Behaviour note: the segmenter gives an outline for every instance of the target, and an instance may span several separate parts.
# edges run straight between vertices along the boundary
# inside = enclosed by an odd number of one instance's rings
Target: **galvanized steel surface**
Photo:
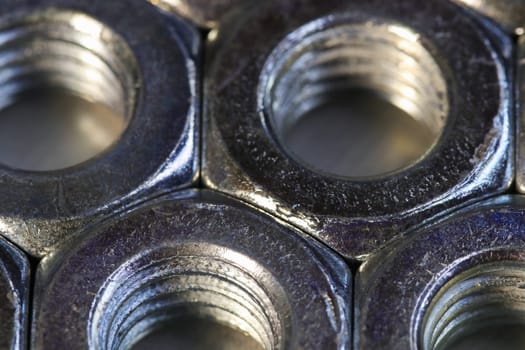
[[[33,171],[0,164],[0,233],[40,260],[33,291],[26,256],[5,240],[0,240],[0,310],[0,349],[130,349],[146,335],[178,317],[202,317],[240,331],[266,349],[441,349],[471,330],[476,310],[486,324],[498,324],[510,311],[510,324],[523,318],[525,199],[519,196],[496,196],[510,191],[515,177],[518,191],[524,192],[523,136],[515,131],[524,117],[514,109],[523,101],[523,38],[512,37],[510,33],[520,34],[522,1],[480,2],[457,1],[474,7],[474,11],[445,0],[358,1],[348,0],[193,1],[7,0],[0,7],[0,71],[12,78],[0,81],[1,102],[8,105],[25,87],[19,73],[24,71],[46,87],[56,84],[84,98],[113,107],[126,118],[126,129],[112,146],[85,162],[59,170]],[[281,132],[311,107],[324,101],[339,87],[371,89],[428,127],[434,139],[425,154],[401,167],[369,176],[351,177],[316,168],[290,151]],[[363,260],[354,284],[344,256],[352,266]],[[28,326],[28,307],[32,304],[31,335]]]
[[[502,33],[492,35],[458,7],[444,1],[348,1],[330,0],[326,1],[301,1],[298,7],[294,1],[265,1],[231,23],[227,23],[208,42],[208,62],[205,73],[204,144],[202,175],[204,184],[208,187],[245,200],[270,212],[308,232],[347,258],[362,259],[409,228],[452,206],[469,202],[507,190],[513,178],[513,102],[510,40]],[[448,101],[448,112],[443,115],[445,126],[437,144],[416,164],[394,173],[379,177],[359,179],[330,176],[309,169],[291,158],[275,138],[269,115],[276,103],[268,105],[261,96],[268,93],[263,84],[274,82],[279,78],[268,74],[265,65],[271,68],[279,66],[274,61],[290,51],[291,60],[303,51],[302,43],[323,32],[346,27],[350,36],[360,35],[367,39],[357,44],[363,46],[374,44],[365,32],[379,30],[398,34],[401,49],[421,60],[415,53],[422,47],[430,53],[446,83],[445,92],[435,92]],[[381,72],[381,60],[392,51],[379,48],[370,59],[379,61],[375,69]],[[367,71],[359,74],[351,71],[346,76],[351,82],[362,76],[370,78],[374,74]],[[408,71],[421,80],[432,79],[434,72]],[[438,80],[430,80],[424,85],[415,85],[422,89],[439,84]],[[376,88],[358,80],[353,83],[366,88]],[[394,97],[401,98],[404,90],[389,92]],[[309,50],[322,50],[318,43]],[[426,116],[434,111],[424,110]],[[385,47],[396,47],[395,42]]]
[[[0,336],[0,349],[23,349],[27,348],[27,341],[29,334],[29,330],[30,285],[30,268],[29,263],[25,255],[13,245],[8,242],[4,239],[0,239]]]
[[[491,264],[500,263],[500,269],[490,275],[476,279],[471,283],[478,288],[458,288],[444,306],[442,311],[454,312],[454,300],[459,305],[459,309],[447,321],[441,329],[467,318],[466,325],[459,325],[468,329],[485,318],[493,317],[493,324],[499,324],[495,314],[507,308],[523,311],[523,294],[522,289],[525,278],[523,272],[525,232],[525,198],[518,196],[504,196],[459,210],[445,218],[436,221],[431,225],[407,236],[366,262],[360,269],[356,283],[355,318],[355,349],[436,349],[436,339],[428,340],[430,329],[424,334],[424,323],[434,321],[428,319],[428,312],[433,299],[445,285],[465,272],[475,268],[488,272]],[[506,315],[509,322],[519,322],[522,311],[516,311],[518,317]],[[512,266],[519,272],[512,272]],[[475,316],[469,321],[469,315]],[[496,288],[496,293],[490,294]]]
[[[129,124],[124,134],[110,149],[93,159],[79,165],[56,171],[35,172],[23,171],[0,165],[0,232],[34,256],[44,256],[79,229],[94,220],[146,199],[156,193],[189,186],[196,181],[198,169],[197,149],[199,96],[198,77],[199,36],[195,30],[186,24],[163,15],[154,7],[142,1],[117,1],[51,0],[29,1],[4,1],[0,7],[0,32],[14,35],[10,42],[2,45],[18,47],[20,57],[27,51],[27,59],[18,65],[33,67],[44,79],[43,84],[63,86],[89,99],[97,92],[106,95],[115,92],[116,87],[105,92],[100,85],[89,91],[84,86],[93,86],[89,79],[98,79],[98,75],[81,74],[85,71],[96,73],[104,68],[94,59],[78,62],[79,58],[93,54],[108,65],[107,69],[121,79],[126,94],[134,96],[123,102],[129,113]],[[68,80],[67,71],[61,71],[72,62],[76,66],[74,80],[78,87],[72,87]],[[28,48],[39,43],[38,38],[49,48],[49,53],[36,54]],[[26,71],[12,65],[3,67],[4,72],[21,75]],[[53,51],[53,42],[71,46],[60,51]],[[9,64],[9,50],[2,56]],[[25,85],[21,83],[17,89],[22,91]],[[45,68],[49,60],[52,67]],[[13,27],[20,29],[10,33]]]
[[[138,340],[137,336],[168,319],[186,314],[203,314],[245,331],[259,341],[265,349],[350,349],[351,276],[342,260],[314,241],[306,238],[269,217],[234,200],[206,191],[188,191],[157,199],[132,211],[117,216],[83,234],[84,238],[73,243],[63,250],[44,259],[38,268],[33,319],[32,348],[37,349],[77,349],[89,347],[95,349],[127,349]]]

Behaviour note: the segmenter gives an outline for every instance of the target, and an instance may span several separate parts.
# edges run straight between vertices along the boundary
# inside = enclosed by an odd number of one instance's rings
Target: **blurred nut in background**
[[[28,328],[28,323],[30,279],[30,270],[29,263],[24,254],[11,244],[4,239],[0,239],[0,320],[1,324],[0,333],[0,348],[4,349],[21,350],[27,348]]]
[[[45,258],[39,266],[36,285],[33,323],[32,345],[34,349],[101,349],[128,349],[157,328],[180,320],[201,319],[224,324],[247,335],[261,346],[256,349],[348,349],[350,345],[350,327],[351,277],[344,263],[324,247],[307,239],[263,214],[242,204],[210,192],[188,191],[155,200],[134,211],[126,213],[106,222],[70,246]],[[204,337],[199,328],[194,328],[191,333]],[[217,349],[224,339],[214,339]]]
[[[172,12],[189,20],[203,28],[214,28],[218,26],[219,22],[233,11],[237,10],[239,7],[244,6],[254,0],[147,0],[150,2],[169,12]]]
[[[209,38],[205,83],[203,179],[205,185],[247,201],[270,212],[315,236],[346,257],[362,259],[404,231],[455,205],[467,203],[508,189],[513,178],[512,70],[504,65],[512,52],[510,40],[500,31],[491,27],[491,33],[459,7],[445,1],[352,1],[276,0],[262,2],[224,25]],[[332,118],[335,108],[343,109],[342,118]]]
[[[374,256],[361,267],[356,282],[356,316],[355,349],[415,349],[426,350],[449,349],[507,349],[522,348],[525,341],[523,330],[525,326],[525,198],[518,196],[504,196],[461,210],[417,232]],[[487,341],[497,341],[491,344]]]
[[[101,216],[160,193],[191,185],[197,178],[197,156],[198,64],[199,37],[194,29],[162,14],[153,6],[144,1],[126,0],[116,2],[79,0],[24,0],[20,1],[4,1],[0,7],[0,90],[2,97],[0,120],[0,232],[33,255],[43,256],[80,227]]]
[[[452,0],[458,3],[467,6],[471,8],[494,21],[505,28],[508,32],[512,33],[521,34],[523,30],[523,26],[525,25],[525,0]]]

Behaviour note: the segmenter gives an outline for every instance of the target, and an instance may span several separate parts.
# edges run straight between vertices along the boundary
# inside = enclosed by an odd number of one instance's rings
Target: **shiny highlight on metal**
[[[429,51],[419,41],[419,34],[409,28],[393,23],[382,23],[378,20],[374,23],[343,24],[315,32],[320,23],[316,21],[302,28],[294,34],[298,40],[285,40],[276,48],[268,59],[263,70],[259,87],[259,104],[266,111],[267,122],[283,148],[287,149],[286,137],[289,129],[308,112],[325,103],[329,103],[332,95],[339,93],[352,93],[352,89],[360,89],[373,91],[411,116],[426,127],[432,134],[431,146],[436,143],[444,129],[449,110],[448,91],[443,73]],[[296,161],[308,167],[301,159],[296,157]],[[293,152],[287,151],[289,156],[294,157]],[[311,169],[322,173],[324,169]],[[335,172],[332,176],[345,176]],[[402,169],[390,169],[387,173]],[[419,157],[430,151],[431,147]],[[386,176],[381,173],[374,176]]]
[[[444,1],[352,1],[264,1],[221,27],[209,41],[205,79],[204,141],[202,174],[204,186],[235,196],[266,210],[321,240],[347,258],[363,259],[408,229],[455,205],[464,204],[508,190],[513,179],[513,105],[511,56],[513,43],[503,31],[493,26],[489,28],[451,3]],[[332,94],[350,88],[372,90],[431,128],[435,139],[432,147],[417,160],[400,169],[375,176],[354,178],[332,174],[309,166],[289,152],[282,137],[283,131],[313,107],[326,100]]]
[[[26,349],[27,345],[29,316],[30,275],[31,275],[29,263],[25,255],[16,247],[4,239],[0,239],[0,319],[1,323],[0,332],[0,348],[5,349],[18,350]]]
[[[91,101],[100,102],[122,115],[127,126],[120,137],[95,157],[75,166],[49,171],[27,171],[0,164],[0,232],[32,255],[43,256],[49,253],[76,231],[100,218],[157,195],[194,184],[198,175],[197,144],[198,132],[198,67],[200,44],[199,34],[189,25],[159,12],[157,8],[143,1],[126,0],[117,2],[79,0],[9,0],[0,5],[0,63],[4,68],[0,77],[1,105],[6,106],[16,101],[20,94],[32,89],[46,90],[58,88]],[[133,16],[122,15],[133,12]]]
[[[241,203],[211,192],[194,190],[181,192],[156,199],[133,210],[108,219],[59,251],[45,258],[38,267],[32,330],[32,349],[78,348],[103,349],[128,349],[149,334],[173,321],[190,317],[208,319],[246,333],[265,349],[350,349],[352,281],[350,273],[343,261],[321,245],[266,215]]]
[[[501,196],[457,211],[413,232],[372,257],[359,269],[356,282],[355,325],[354,349],[397,349],[441,350],[476,331],[503,325],[525,325],[525,314],[523,306],[525,275],[525,198],[520,196]]]
[[[96,130],[87,115],[77,120],[85,134],[90,134],[100,153],[111,146],[124,131],[134,112],[142,79],[133,54],[125,43],[122,37],[91,17],[79,12],[63,10],[47,9],[33,12],[25,16],[3,19],[0,29],[0,97],[0,113],[20,101],[30,105],[32,98],[25,96],[32,94],[45,94],[47,90],[56,89],[85,100],[105,106],[121,119],[116,127],[120,130]],[[55,153],[55,159],[46,164],[35,164],[30,154],[17,154],[13,149],[15,144],[7,144],[3,139],[0,163],[14,169],[32,171],[46,171],[59,170],[80,164],[97,155],[97,153],[79,154],[77,158],[67,159],[62,163],[59,155]],[[19,133],[13,136],[17,142],[28,144],[31,151],[39,146],[36,135]],[[39,124],[42,111],[34,111],[32,115],[15,123],[27,123],[20,128],[30,129],[29,123]],[[2,127],[9,129],[2,113]],[[61,116],[62,124],[70,116]],[[6,138],[11,135],[1,134]],[[45,130],[45,124],[40,127]]]
[[[233,12],[239,10],[239,8],[250,5],[248,4],[254,0],[147,0],[151,3],[170,13],[174,13],[191,21],[200,27],[209,29],[218,27],[221,21],[228,17]]]
[[[435,350],[446,349],[464,336],[485,330],[498,324],[505,325],[513,325],[520,324],[525,327],[525,291],[523,287],[525,283],[525,262],[502,261],[494,263],[485,263],[474,267],[456,276],[442,287],[434,298],[428,308],[422,329],[422,350]]]
[[[459,4],[469,7],[492,20],[496,23],[502,26],[510,33],[522,35],[525,23],[525,1],[521,0],[452,0]]]

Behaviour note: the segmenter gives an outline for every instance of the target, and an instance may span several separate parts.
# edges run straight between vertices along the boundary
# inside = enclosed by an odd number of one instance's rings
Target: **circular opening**
[[[508,261],[481,265],[460,274],[443,286],[433,299],[425,316],[422,329],[421,348],[425,350],[508,349],[521,349],[525,347],[525,264],[520,262],[512,262]]]
[[[90,349],[137,350],[169,339],[182,348],[203,349],[211,342],[214,348],[228,349],[243,343],[242,348],[257,350],[272,350],[283,349],[285,340],[281,315],[282,310],[276,311],[275,302],[281,297],[266,288],[263,282],[270,275],[254,262],[236,253],[207,245],[206,247],[185,247],[185,252],[161,249],[143,255],[116,271],[100,291],[92,307],[90,318]],[[278,284],[272,283],[270,289],[278,288]],[[247,266],[255,269],[246,270]],[[219,333],[222,338],[215,338]],[[213,251],[220,252],[216,256]]]
[[[418,35],[407,28],[399,25],[379,23],[341,25],[319,31],[320,25],[308,25],[290,36],[272,53],[263,71],[260,95],[269,122],[280,144],[292,158],[315,171],[332,175],[352,178],[382,176],[412,165],[426,154],[437,141],[442,132],[448,112],[447,87],[441,70],[429,51],[424,47]]]
[[[138,69],[132,53],[122,38],[99,22],[83,14],[65,11],[51,10],[32,14],[21,18],[7,19],[0,29],[0,116],[0,163],[15,169],[34,171],[49,171],[67,168],[89,160],[106,150],[120,138],[130,121],[134,107],[138,83]]]

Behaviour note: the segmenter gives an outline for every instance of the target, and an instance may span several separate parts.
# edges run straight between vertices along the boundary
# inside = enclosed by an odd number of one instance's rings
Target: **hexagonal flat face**
[[[32,342],[33,349],[129,349],[149,333],[164,326],[170,328],[174,324],[188,321],[201,326],[204,320],[231,328],[249,337],[263,349],[348,349],[350,345],[352,279],[347,267],[339,257],[309,237],[305,237],[267,215],[230,198],[206,191],[186,191],[156,199],[133,210],[106,221],[63,250],[43,260],[39,267],[35,290]],[[197,334],[204,329],[199,326],[193,330]]]
[[[0,348],[5,349],[26,349],[29,330],[28,319],[29,296],[30,282],[30,268],[26,256],[15,247],[3,239],[0,239],[0,319],[1,323],[0,332]]]
[[[496,28],[488,30],[453,4],[443,1],[372,1],[306,0],[296,7],[294,1],[263,1],[230,24],[224,23],[217,35],[210,38],[205,85],[203,180],[206,186],[240,198],[265,209],[315,236],[348,258],[361,258],[381,247],[404,231],[453,206],[507,190],[513,177],[513,137],[511,117],[512,102],[511,77],[505,64],[511,51],[510,40]],[[313,153],[325,149],[328,143],[335,144],[333,154],[316,158],[298,150],[289,137],[316,112],[319,120],[304,142]],[[324,135],[330,121],[327,108],[332,103],[341,103],[350,109],[345,112],[353,124],[335,127],[331,138]],[[392,154],[401,152],[424,136],[424,148],[401,162],[389,162]],[[404,119],[420,126],[420,130],[407,135],[397,122],[401,110]],[[397,112],[378,118],[378,105],[386,105]],[[346,163],[324,166],[328,157]],[[377,165],[364,154],[375,154]],[[356,146],[363,154],[351,150],[354,138]],[[369,129],[352,129],[364,124]],[[364,99],[371,101],[368,107],[363,104]]]
[[[500,345],[492,347],[509,349],[508,345],[524,339],[520,336],[510,341],[504,337],[509,331],[523,333],[525,310],[524,300],[525,268],[525,196],[503,196],[462,209],[421,228],[405,239],[399,240],[388,249],[377,253],[361,266],[356,279],[355,310],[355,350],[380,349],[420,349],[424,350],[443,349],[460,349],[460,344],[466,344],[482,337],[487,341],[494,331],[502,332],[493,341]],[[470,346],[461,349],[481,348]],[[522,343],[515,348],[524,347]]]
[[[0,199],[0,232],[34,256],[43,256],[81,227],[107,214],[156,195],[195,183],[198,174],[197,143],[198,79],[200,40],[196,30],[185,22],[168,18],[147,2],[127,0],[116,2],[81,0],[9,1],[0,4],[0,32],[7,40],[0,44],[1,68],[8,78],[0,84],[0,91],[4,97],[0,121]]]

